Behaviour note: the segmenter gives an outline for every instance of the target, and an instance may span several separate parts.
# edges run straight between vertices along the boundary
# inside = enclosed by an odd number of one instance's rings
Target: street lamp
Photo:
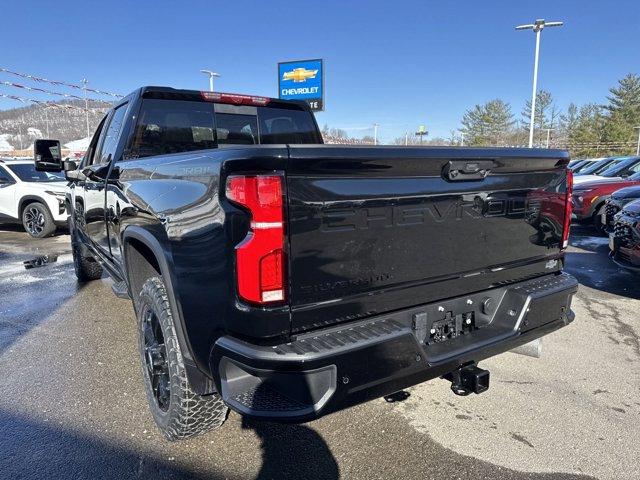
[[[378,131],[379,124],[378,123],[374,123],[373,125],[374,129],[374,145],[377,145]]]
[[[516,30],[525,30],[532,29],[536,35],[535,57],[534,62],[533,87],[532,95],[530,123],[529,142],[529,148],[533,147],[534,124],[537,85],[537,79],[539,55],[540,39],[540,32],[546,27],[558,27],[563,25],[563,22],[547,22],[543,19],[538,19],[532,24],[521,25],[516,27]]]
[[[204,74],[209,76],[209,80],[210,90],[212,93],[214,90],[214,77],[220,77],[221,75],[215,72],[209,70],[203,69],[199,71]]]

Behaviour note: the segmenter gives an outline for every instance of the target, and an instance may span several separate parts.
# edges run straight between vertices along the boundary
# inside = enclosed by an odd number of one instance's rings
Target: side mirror
[[[63,163],[63,167],[65,178],[69,181],[79,181],[84,179],[84,175],[78,170],[78,166],[76,161],[70,160],[65,160]]]
[[[63,170],[61,150],[61,146],[59,140],[39,139],[34,141],[34,157],[35,167],[37,171],[52,172],[60,172]]]
[[[78,166],[76,161],[72,160],[65,160],[63,163],[63,170],[66,172],[74,170],[77,170]]]

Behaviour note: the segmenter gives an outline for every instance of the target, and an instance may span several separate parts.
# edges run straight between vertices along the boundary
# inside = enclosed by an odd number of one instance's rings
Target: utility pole
[[[521,25],[516,27],[516,30],[525,30],[532,29],[536,35],[536,40],[534,62],[533,85],[532,92],[529,139],[529,148],[533,147],[534,124],[535,114],[535,108],[537,89],[537,81],[539,57],[540,39],[541,31],[546,27],[558,27],[563,25],[563,22],[547,22],[543,19],[538,19],[532,24]]]
[[[547,132],[546,145],[547,150],[549,148],[550,138],[550,132],[554,130],[555,129],[547,128],[542,130],[544,130]]]
[[[375,123],[373,124],[374,130],[374,145],[377,145],[377,137],[379,124]]]
[[[47,105],[46,104],[44,108],[45,112],[45,116],[46,128],[47,138],[50,138],[49,127],[48,112],[49,106]]]
[[[85,103],[86,125],[87,133],[87,137],[90,137],[89,114],[88,106],[87,89],[87,84],[89,83],[87,79],[83,78],[82,80],[84,96]]]
[[[638,139],[637,146],[636,155],[640,155],[640,126],[633,127],[638,130]]]
[[[214,77],[220,77],[221,75],[217,73],[210,70],[203,69],[199,71],[204,74],[209,76],[209,88],[212,93],[214,90]]]
[[[20,124],[19,125],[19,136],[21,155],[22,155],[23,148],[22,129],[22,124],[25,123],[24,118],[24,113],[22,113],[22,120]]]

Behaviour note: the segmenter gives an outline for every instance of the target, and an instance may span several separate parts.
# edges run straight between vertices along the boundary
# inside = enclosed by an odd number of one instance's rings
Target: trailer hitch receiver
[[[451,382],[451,389],[456,395],[465,396],[471,393],[479,394],[485,392],[489,387],[490,374],[488,370],[481,369],[475,363],[464,366],[445,375],[443,377]]]

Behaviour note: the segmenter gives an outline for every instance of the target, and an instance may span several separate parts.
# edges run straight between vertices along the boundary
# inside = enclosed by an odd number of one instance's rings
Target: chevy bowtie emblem
[[[308,79],[312,79],[316,77],[318,70],[308,70],[305,68],[296,68],[288,72],[283,72],[283,80],[291,80],[295,83],[299,83],[304,82]]]

